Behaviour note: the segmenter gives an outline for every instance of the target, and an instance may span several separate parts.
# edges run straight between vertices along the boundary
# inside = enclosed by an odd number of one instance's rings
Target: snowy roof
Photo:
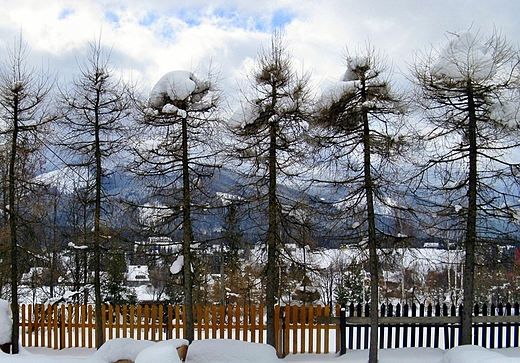
[[[149,282],[150,278],[148,266],[138,265],[128,265],[127,281],[132,282]]]

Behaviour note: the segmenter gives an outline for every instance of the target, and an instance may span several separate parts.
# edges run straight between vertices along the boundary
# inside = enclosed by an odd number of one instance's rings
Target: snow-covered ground
[[[186,341],[180,340],[163,341],[156,343],[149,341],[139,341],[128,338],[109,340],[100,350],[80,348],[72,348],[59,351],[46,348],[31,348],[23,351],[17,356],[0,353],[0,363],[22,362],[27,363],[114,363],[119,359],[129,359],[137,363],[169,363],[180,362],[175,348]],[[366,363],[368,358],[368,351],[364,350],[347,351],[345,355],[339,357],[334,354],[301,354],[289,355],[283,359],[278,359],[273,348],[267,345],[263,344],[229,340],[201,340],[192,342],[189,348],[186,362],[201,363],[306,363]],[[379,351],[379,363],[520,363],[520,348],[513,348],[494,350],[490,350],[475,346],[462,346],[449,350],[426,348],[385,349]]]

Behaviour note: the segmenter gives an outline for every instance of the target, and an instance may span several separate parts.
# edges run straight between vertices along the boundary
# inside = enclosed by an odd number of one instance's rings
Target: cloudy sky
[[[448,32],[471,29],[488,36],[496,28],[514,44],[518,43],[520,36],[520,0],[312,0],[220,0],[212,1],[190,0],[0,0],[0,60],[6,60],[6,48],[21,31],[31,50],[31,59],[43,60],[65,77],[75,71],[85,52],[85,44],[101,36],[103,45],[112,48],[113,67],[141,82],[144,90],[148,89],[166,72],[178,69],[192,70],[201,64],[211,64],[220,71],[225,87],[231,87],[240,79],[262,45],[267,45],[274,28],[282,28],[296,64],[311,72],[315,81],[334,80],[343,74],[344,66],[342,55],[347,46],[351,51],[362,47],[367,41],[386,54],[394,64],[396,70],[406,71],[415,51],[428,49],[443,42]]]

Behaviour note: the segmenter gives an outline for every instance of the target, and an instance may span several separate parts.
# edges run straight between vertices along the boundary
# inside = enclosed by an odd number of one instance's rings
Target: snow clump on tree
[[[166,114],[179,115],[177,116],[186,117],[186,112],[188,108],[196,110],[208,107],[202,102],[204,97],[212,88],[211,82],[199,80],[193,73],[189,71],[178,70],[169,72],[162,76],[152,89],[149,98],[147,113],[151,115]]]
[[[469,32],[462,32],[457,34],[450,40],[441,53],[437,61],[433,66],[431,73],[440,77],[446,77],[455,80],[464,81],[468,80],[481,81],[492,78],[496,72],[496,62],[488,45],[479,43],[479,38]]]

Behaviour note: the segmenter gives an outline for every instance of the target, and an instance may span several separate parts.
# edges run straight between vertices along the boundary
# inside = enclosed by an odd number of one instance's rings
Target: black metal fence
[[[381,305],[379,320],[379,348],[429,347],[447,349],[459,345],[460,339],[460,319],[463,306],[433,305],[416,304]],[[520,310],[518,302],[513,305],[509,304],[503,305],[475,305],[473,311],[473,344],[488,348],[518,347],[520,343]],[[346,349],[368,349],[370,342],[370,313],[368,303],[364,306],[352,304],[341,308],[339,321],[340,339],[340,354],[345,353]]]

